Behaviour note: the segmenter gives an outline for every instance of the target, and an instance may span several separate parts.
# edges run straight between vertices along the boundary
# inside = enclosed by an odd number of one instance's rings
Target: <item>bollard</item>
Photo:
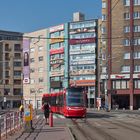
[[[7,112],[5,118],[6,116],[6,121],[5,119],[6,123],[5,121],[6,125],[6,132],[5,130],[6,134],[6,140],[7,138],[7,131],[8,127],[7,116]]]
[[[53,127],[53,114],[54,113],[50,112],[49,117],[49,126],[52,127]]]
[[[1,115],[0,117],[0,140],[1,140]]]

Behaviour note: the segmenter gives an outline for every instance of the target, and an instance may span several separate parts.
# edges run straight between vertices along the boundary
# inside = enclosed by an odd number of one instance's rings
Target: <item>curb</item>
[[[75,140],[75,139],[69,127],[66,127],[68,131],[69,135],[70,133],[71,140]]]

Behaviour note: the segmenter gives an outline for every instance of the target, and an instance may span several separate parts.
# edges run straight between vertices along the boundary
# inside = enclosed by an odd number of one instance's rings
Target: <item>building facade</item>
[[[62,24],[52,27],[48,28],[48,35],[49,41],[47,45],[47,47],[49,54],[47,57],[48,57],[48,74],[49,76],[48,81],[49,85],[48,90],[49,88],[48,92],[57,92],[63,90],[64,88],[68,88],[68,82],[66,77],[68,77],[68,57],[68,24]]]
[[[22,57],[23,59],[22,52],[22,36],[23,34],[18,32],[4,31],[0,30],[0,106],[6,108],[14,108],[19,107],[23,99],[23,92],[22,75]]]
[[[120,108],[125,108],[136,109],[140,108],[140,60],[139,62],[140,56],[140,47],[139,49],[140,43],[140,0],[125,0],[117,2],[114,1],[116,0],[102,0],[102,41],[101,39],[102,45],[102,73],[101,77],[102,85],[102,94],[107,96],[108,103],[110,108],[116,106],[116,105]]]
[[[69,86],[72,87],[80,87],[84,88],[87,93],[87,95],[89,107],[93,107],[94,104],[95,106],[95,102],[97,91],[97,85],[96,81],[97,75],[97,56],[98,58],[97,51],[97,41],[98,31],[97,33],[98,20],[85,20],[83,14],[79,13],[79,15],[78,14],[74,14],[73,20],[75,20],[73,22],[69,23],[69,67]],[[82,15],[82,19],[81,17]],[[79,20],[78,19],[79,16]]]
[[[33,32],[24,34],[23,45],[23,57],[24,55],[23,62],[23,85],[24,99],[26,103],[32,103],[34,108],[36,109],[40,109],[42,105],[42,95],[48,91],[47,72],[47,58],[46,56],[50,54],[47,51],[47,43],[48,39],[46,38],[47,34],[47,29],[42,29],[44,30],[40,30]]]

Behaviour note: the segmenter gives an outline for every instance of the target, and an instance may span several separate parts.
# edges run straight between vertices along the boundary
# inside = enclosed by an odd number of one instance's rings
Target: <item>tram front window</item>
[[[73,92],[68,94],[67,103],[68,106],[77,106],[81,107],[84,106],[84,102],[83,95],[80,93],[75,92],[77,93],[75,93]]]

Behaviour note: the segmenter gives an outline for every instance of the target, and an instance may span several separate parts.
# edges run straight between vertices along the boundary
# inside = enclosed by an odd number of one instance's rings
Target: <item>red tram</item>
[[[59,113],[64,115],[66,117],[85,117],[86,115],[86,96],[84,92],[83,93],[83,89],[77,88],[70,88],[72,89],[67,89],[61,92],[55,93],[48,93],[43,95],[42,99],[42,103],[47,102],[51,105],[51,111],[55,113]]]

